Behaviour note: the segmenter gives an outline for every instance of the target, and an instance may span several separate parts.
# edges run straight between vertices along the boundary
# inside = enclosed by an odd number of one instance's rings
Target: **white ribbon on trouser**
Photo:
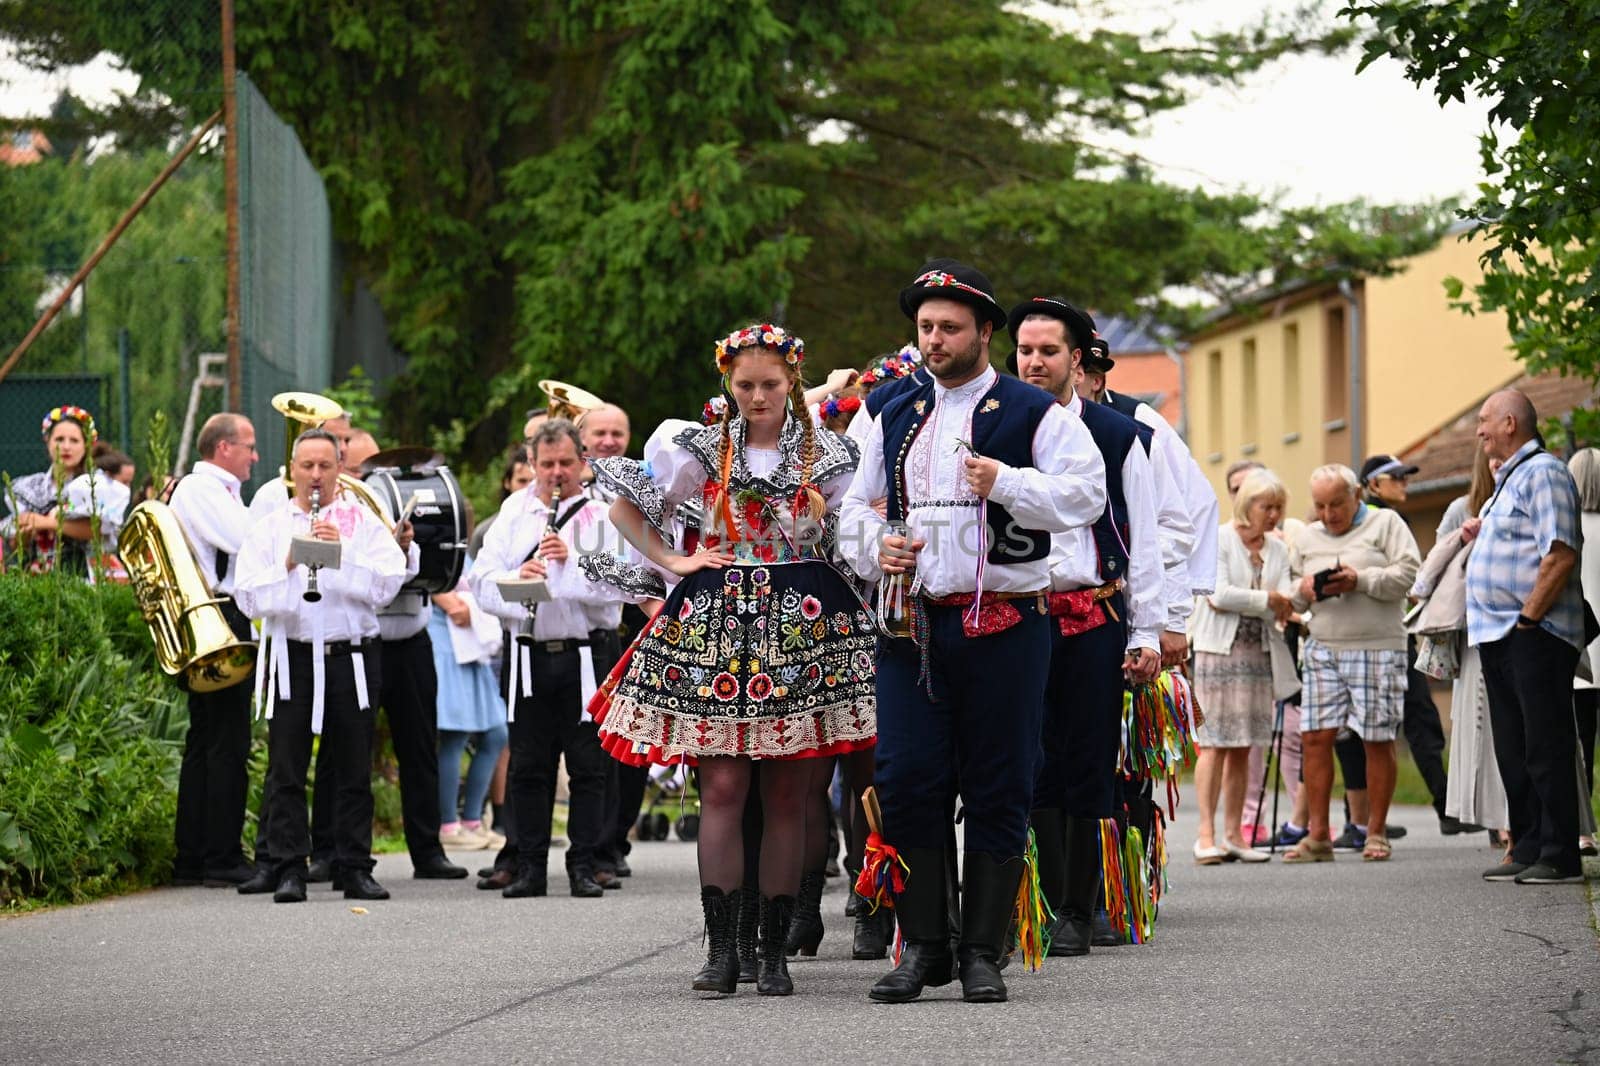
[[[580,663],[580,693],[581,721],[593,721],[589,706],[598,689],[592,650],[588,645],[584,644],[579,647]]]
[[[533,690],[533,675],[530,645],[518,641],[513,637],[507,681],[506,702],[508,722],[515,722],[515,706],[519,691],[520,679],[520,695],[524,698],[531,698]]]

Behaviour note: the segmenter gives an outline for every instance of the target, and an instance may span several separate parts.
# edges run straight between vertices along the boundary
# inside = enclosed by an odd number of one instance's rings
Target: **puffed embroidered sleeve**
[[[882,576],[877,562],[878,547],[888,523],[872,508],[872,502],[887,495],[886,477],[881,422],[874,418],[868,427],[859,462],[839,506],[837,529],[837,550],[840,557],[864,580],[875,581]]]
[[[1048,532],[1057,532],[1094,523],[1106,507],[1105,469],[1101,454],[1083,420],[1060,405],[1052,405],[1045,413],[1035,433],[1033,445],[1034,467],[1015,468],[1002,465],[989,497],[1008,510],[1020,525]]]

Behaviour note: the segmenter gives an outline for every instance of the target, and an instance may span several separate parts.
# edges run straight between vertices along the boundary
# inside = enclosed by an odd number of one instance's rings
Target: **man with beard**
[[[1054,534],[1050,553],[1052,646],[1043,735],[1044,763],[1037,777],[1032,818],[1038,848],[1041,888],[1059,920],[1051,942],[1051,955],[1080,955],[1089,953],[1091,925],[1101,884],[1100,821],[1116,814],[1117,768],[1125,677],[1136,684],[1151,681],[1160,669],[1159,635],[1166,621],[1162,558],[1157,529],[1156,483],[1147,451],[1153,431],[1105,405],[1084,402],[1072,387],[1093,323],[1083,311],[1060,299],[1039,297],[1016,305],[1008,318],[1017,349],[1009,364],[1022,379],[1045,390],[1061,405],[1083,420],[1105,460],[1108,502],[1093,526]]]
[[[888,402],[869,433],[859,470],[841,508],[840,550],[863,579],[905,579],[913,616],[912,639],[882,639],[877,657],[878,733],[875,785],[882,804],[882,837],[909,869],[895,905],[905,944],[898,966],[872,988],[871,999],[904,1003],[953,978],[945,848],[957,793],[964,808],[965,851],[960,940],[956,954],[965,1001],[1003,1002],[1008,996],[999,968],[1021,879],[1049,658],[1050,536],[1093,523],[1105,511],[1105,464],[1082,422],[1041,391],[998,373],[987,363],[990,336],[1007,322],[986,276],[962,262],[935,259],[899,295],[900,308],[912,321],[931,381]],[[886,495],[887,521],[871,504]]]

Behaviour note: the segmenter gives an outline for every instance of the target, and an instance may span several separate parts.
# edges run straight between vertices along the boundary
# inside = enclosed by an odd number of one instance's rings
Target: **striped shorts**
[[[1302,647],[1302,731],[1337,729],[1347,726],[1367,742],[1381,742],[1395,739],[1402,723],[1407,682],[1407,653],[1403,650],[1377,649],[1334,650],[1311,638]]]

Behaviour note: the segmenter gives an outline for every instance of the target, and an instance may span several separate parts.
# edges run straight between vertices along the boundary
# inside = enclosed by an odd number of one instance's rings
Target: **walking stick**
[[[1263,774],[1257,796],[1256,825],[1252,827],[1252,838],[1246,842],[1246,848],[1254,848],[1256,844],[1254,837],[1254,829],[1259,827],[1259,817],[1263,807],[1267,781],[1271,773],[1275,748],[1279,753],[1281,759],[1281,745],[1283,714],[1281,701],[1275,701],[1276,711],[1272,736],[1264,756]],[[1275,798],[1272,831],[1275,839],[1276,833],[1276,803],[1277,797],[1275,791]]]
[[[1278,836],[1279,799],[1282,783],[1282,768],[1281,764],[1282,748],[1284,737],[1283,724],[1286,712],[1286,703],[1280,700],[1277,705],[1276,739],[1277,755],[1274,776],[1274,799],[1272,817],[1272,836],[1269,842],[1269,854],[1275,855]],[[1260,806],[1258,802],[1258,819]]]

